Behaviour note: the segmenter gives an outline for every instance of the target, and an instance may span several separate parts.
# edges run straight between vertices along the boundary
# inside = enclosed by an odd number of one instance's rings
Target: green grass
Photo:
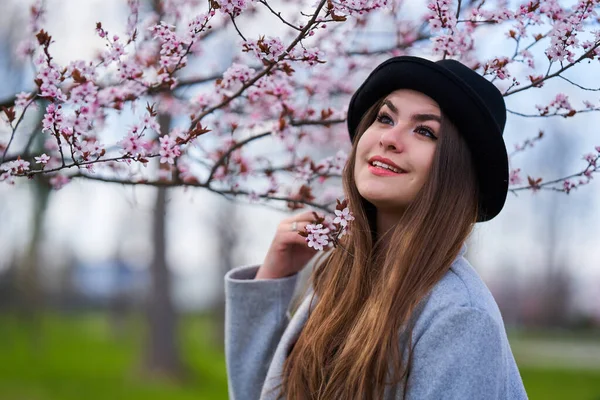
[[[224,356],[221,349],[214,345],[211,335],[213,331],[209,319],[200,317],[186,318],[181,326],[181,344],[183,356],[189,371],[184,384],[144,378],[139,372],[142,358],[143,334],[141,321],[134,321],[122,337],[116,338],[112,332],[105,316],[97,315],[71,317],[45,316],[41,325],[41,340],[34,346],[23,324],[12,317],[0,316],[0,400],[126,400],[178,400],[227,399],[227,386]]]
[[[533,400],[600,400],[600,370],[584,370],[534,367],[519,367],[529,398]]]
[[[212,400],[227,399],[227,385],[224,356],[213,335],[214,327],[209,318],[200,316],[188,316],[182,319],[180,343],[185,363],[189,369],[188,378],[184,383],[176,383],[141,377],[139,368],[143,343],[143,321],[138,318],[130,323],[121,336],[116,338],[104,314],[88,314],[73,316],[48,315],[42,320],[40,342],[33,346],[29,334],[31,330],[13,317],[0,314],[0,400]],[[558,364],[544,366],[529,353],[519,350],[529,348],[528,343],[549,339],[547,334],[520,334],[510,335],[514,344],[513,348],[530,400],[600,400],[600,368],[568,369]],[[570,335],[565,341],[577,340]],[[560,338],[553,336],[559,344]]]

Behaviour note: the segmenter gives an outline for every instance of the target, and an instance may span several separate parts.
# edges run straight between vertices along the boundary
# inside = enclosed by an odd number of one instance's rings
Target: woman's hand
[[[264,262],[260,267],[256,275],[255,279],[275,279],[293,275],[303,269],[308,262],[318,251],[308,246],[305,238],[297,232],[303,231],[306,226],[314,221],[313,211],[307,211],[302,213],[282,220],[278,226],[275,236],[268,251]],[[292,222],[296,222],[296,231],[292,230]]]

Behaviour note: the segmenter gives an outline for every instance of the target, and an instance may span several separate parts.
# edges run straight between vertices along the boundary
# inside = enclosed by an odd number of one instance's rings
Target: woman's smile
[[[401,175],[406,174],[406,172],[402,172],[398,173],[386,168],[381,167],[376,165],[373,165],[369,164],[368,167],[369,171],[373,174],[377,176],[383,176],[381,177],[392,176],[397,176]]]

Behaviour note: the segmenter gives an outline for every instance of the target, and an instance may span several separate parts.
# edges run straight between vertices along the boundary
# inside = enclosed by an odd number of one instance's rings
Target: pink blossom
[[[487,62],[484,67],[484,75],[491,74],[489,75],[494,75],[501,80],[507,79],[511,76],[506,67],[510,64],[510,59],[507,57],[498,57]]]
[[[41,81],[40,90],[40,96],[58,100],[65,101],[66,97],[58,86],[60,83],[61,74],[59,71],[59,67],[54,63],[47,64],[44,59],[44,62],[40,64],[40,68],[36,78]]]
[[[100,143],[95,140],[82,140],[81,142],[75,143],[74,147],[75,149],[75,156],[80,157],[84,161],[90,161],[90,158],[94,158],[100,155],[103,149]]]
[[[233,87],[237,82],[242,84],[250,80],[251,77],[255,74],[255,70],[243,64],[234,63],[223,73],[223,78],[220,83],[220,86],[224,88],[229,88]]]
[[[60,104],[58,106],[54,103],[50,103],[46,108],[46,112],[43,119],[42,124],[43,127],[42,132],[53,132],[55,125],[60,126],[63,121],[63,117]]]
[[[248,6],[253,2],[249,0],[214,0],[220,7],[219,11],[226,14],[231,14],[235,16],[239,15],[242,12],[246,10]]]
[[[59,190],[64,187],[64,186],[70,182],[70,178],[66,176],[61,174],[57,174],[52,177],[49,181],[53,189],[58,190]]]
[[[31,93],[25,92],[20,92],[20,93],[16,95],[15,106],[24,108],[29,102],[31,98]]]
[[[355,219],[350,211],[348,207],[346,207],[341,211],[336,209],[335,212],[336,218],[332,221],[335,223],[339,224],[343,227],[347,227],[348,221],[351,221]]]
[[[271,61],[275,61],[285,53],[285,46],[281,40],[282,39],[271,37],[266,37],[259,40],[248,40],[245,42],[243,44],[244,51],[254,53],[256,57],[260,60],[265,59]]]
[[[0,182],[5,182],[11,185],[14,185],[15,183],[15,177],[9,172],[11,171],[5,171],[1,169],[0,170]]]
[[[599,155],[590,153],[585,155],[584,155],[583,159],[589,163],[590,165],[591,166],[596,167],[596,165],[598,160],[598,156]]]
[[[216,14],[212,10],[210,14],[201,14],[192,19],[188,24],[189,34],[190,37],[193,37],[205,29],[211,17],[212,17]]]
[[[155,117],[151,116],[149,113],[145,113],[144,116],[141,121],[142,126],[146,128],[150,129],[155,132],[160,132],[160,126],[158,122]]]
[[[179,146],[175,142],[168,134],[159,138],[160,144],[160,148],[159,155],[161,156],[160,163],[174,164],[174,159],[180,155],[181,153]]]
[[[303,183],[309,183],[314,174],[314,172],[311,167],[310,163],[303,165],[296,168],[295,175],[296,179],[297,179]]]
[[[342,1],[332,1],[333,8],[338,15],[346,15],[361,16],[365,14],[370,11],[387,7],[390,3],[390,0],[346,0]]]
[[[14,177],[18,175],[24,175],[29,169],[30,162],[18,158],[17,160],[11,161],[4,164],[0,167],[0,182],[4,181],[10,184],[14,184]]]
[[[38,157],[34,157],[36,161],[37,164],[41,163],[42,164],[47,164],[50,159],[49,155],[48,157],[45,153]]]
[[[330,232],[330,228],[324,228],[322,224],[308,224],[305,229],[309,233],[306,239],[309,247],[312,247],[316,250],[323,250],[323,247],[329,245],[329,238],[327,234]]]
[[[197,181],[195,177],[191,171],[190,165],[185,162],[178,162],[177,169],[179,173],[180,178],[185,182],[192,182]]]
[[[97,72],[96,68],[91,61],[77,60],[70,62],[67,67],[66,72],[66,76],[72,76],[75,70],[77,70],[82,78],[89,81],[94,81],[96,78]]]
[[[572,105],[571,107],[569,100],[568,102],[568,96],[562,93],[558,93],[555,98],[549,105],[554,106],[559,109],[561,108],[568,109],[572,109]]]
[[[575,188],[576,188],[576,184],[573,183],[568,180],[565,180],[563,183],[563,189],[568,195],[572,189]]]
[[[134,59],[130,58],[122,61],[118,63],[119,79],[123,80],[132,79],[139,79],[143,74],[141,66],[137,65]]]
[[[112,61],[119,61],[121,56],[122,56],[126,53],[122,44],[118,42],[113,42],[110,47],[105,53],[103,57],[105,61],[108,60],[109,62]]]
[[[107,37],[107,32],[103,29],[100,27],[96,27],[96,33],[100,38],[104,38]]]
[[[316,64],[320,63],[324,55],[322,51],[316,48],[308,49],[303,47],[299,48],[295,47],[291,53],[291,59],[306,62],[310,66],[316,65]]]
[[[142,143],[142,139],[137,135],[130,133],[127,137],[120,142],[123,149],[123,153],[132,155],[133,157],[137,157],[138,155],[145,156],[145,149]]]
[[[510,185],[516,185],[521,183],[522,181],[520,174],[521,169],[519,168],[518,168],[510,171],[510,174],[509,179]]]

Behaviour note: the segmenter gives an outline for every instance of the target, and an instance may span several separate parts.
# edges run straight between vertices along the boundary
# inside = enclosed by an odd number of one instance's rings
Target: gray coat
[[[459,255],[443,278],[434,286],[416,322],[413,333],[413,358],[407,388],[407,399],[528,399],[508,341],[500,311],[490,292],[477,273],[463,256],[465,245]],[[225,345],[230,400],[274,400],[279,392],[270,390],[278,386],[282,367],[291,345],[296,341],[308,317],[311,296],[306,297],[291,319],[287,310],[295,288],[297,275],[275,280],[254,280],[259,265],[234,268],[225,275],[226,302]],[[389,387],[384,399],[402,399],[402,387]]]

